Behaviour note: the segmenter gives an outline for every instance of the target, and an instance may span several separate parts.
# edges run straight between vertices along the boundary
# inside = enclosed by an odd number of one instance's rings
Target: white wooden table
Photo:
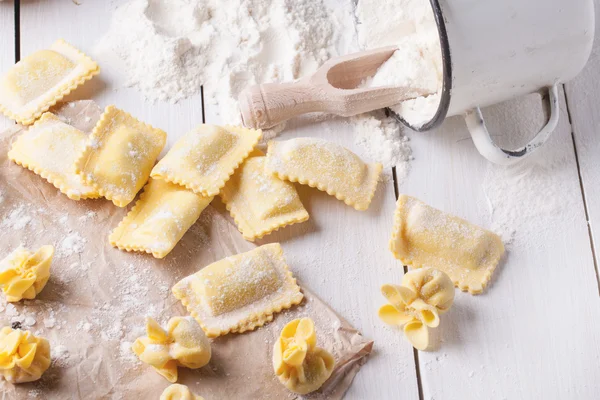
[[[281,241],[293,269],[302,281],[368,337],[376,340],[374,353],[358,375],[345,398],[356,399],[600,399],[600,305],[595,236],[600,235],[600,85],[600,43],[597,43],[587,68],[577,79],[565,85],[561,98],[561,120],[558,130],[539,156],[551,153],[565,157],[559,171],[549,179],[560,179],[561,191],[577,195],[576,210],[549,218],[542,241],[530,236],[530,247],[519,246],[518,239],[508,247],[509,256],[496,272],[486,293],[477,297],[458,292],[455,304],[435,334],[439,349],[432,352],[415,352],[399,332],[385,327],[377,318],[377,309],[384,301],[378,290],[381,284],[400,280],[404,270],[387,249],[395,198],[394,182],[381,184],[369,212],[358,212],[329,196],[301,187],[301,196],[312,217],[309,222],[284,229],[264,241]],[[491,225],[483,185],[488,164],[476,151],[460,118],[451,118],[435,132],[411,135],[414,157],[411,174],[399,190],[486,227]],[[81,0],[79,6],[68,0],[20,1],[20,5],[8,0],[0,3],[0,71],[5,71],[18,57],[46,47],[60,36],[90,54],[109,24],[111,7],[108,1]],[[200,122],[219,123],[214,107],[204,106],[200,95],[175,105],[145,103],[136,91],[122,88],[123,71],[113,70],[99,58],[103,73],[68,98],[93,98],[102,105],[115,104],[141,119],[169,133],[169,144]],[[504,136],[497,139],[504,144],[518,143],[543,123],[539,97],[533,96],[485,110],[491,126]],[[327,126],[291,126],[281,137],[318,135],[355,148],[349,126],[331,121]],[[3,127],[12,122],[0,119]],[[15,27],[15,14],[20,23]]]

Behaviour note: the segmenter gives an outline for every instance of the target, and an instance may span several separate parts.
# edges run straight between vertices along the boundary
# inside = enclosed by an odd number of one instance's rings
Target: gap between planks
[[[600,293],[600,277],[596,252],[596,247],[592,229],[590,223],[590,219],[588,209],[588,203],[585,188],[583,181],[577,147],[577,143],[574,126],[573,125],[571,115],[569,97],[563,83],[563,93],[564,93],[568,119],[570,127],[575,159],[582,198],[590,244],[592,255],[598,290],[599,295]]]

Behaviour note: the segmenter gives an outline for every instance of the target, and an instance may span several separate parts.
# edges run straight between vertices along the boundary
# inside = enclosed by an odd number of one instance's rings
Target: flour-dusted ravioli
[[[127,251],[142,251],[153,254],[155,258],[163,258],[171,251],[187,231],[197,220],[201,213],[212,201],[213,197],[205,197],[195,193],[181,186],[160,180],[150,179],[143,192],[135,205],[108,237],[111,245]]]
[[[266,169],[275,174],[281,179],[308,185],[326,192],[358,210],[366,210],[373,198],[382,168],[381,163],[366,164],[354,153],[340,145],[319,138],[297,138],[281,142],[269,141],[266,165]]]
[[[119,207],[123,207],[130,203],[147,181],[153,166],[166,141],[166,133],[136,119],[129,114],[112,106],[108,106],[100,118],[88,140],[87,144],[75,164],[75,172],[79,174],[88,185],[92,185],[103,196],[110,200]]]
[[[291,183],[281,180],[272,174],[267,173],[264,168],[266,157],[262,156],[248,158],[221,190],[220,196],[233,218],[244,238],[251,241],[264,236],[284,226],[308,220],[309,216],[302,204],[295,188]]]
[[[9,159],[43,177],[71,199],[76,200],[99,197],[99,193],[93,186],[85,184],[81,177],[75,173],[74,164],[85,147],[88,137],[85,133],[63,122],[54,114],[47,112],[24,133],[17,138],[8,154]]]
[[[285,262],[282,249],[279,242],[262,246],[248,252],[228,257],[207,266],[198,272],[183,279],[174,285],[172,291],[199,323],[209,337],[215,337],[232,332],[240,333],[260,327],[273,319],[273,314],[301,302],[303,298],[300,288]]]
[[[0,79],[0,112],[22,124],[27,125],[33,123],[38,117],[75,88],[99,73],[99,67],[92,59],[74,47],[62,40],[57,40],[49,49],[37,51],[18,62]]]
[[[504,246],[499,236],[460,218],[448,214],[429,206],[414,198],[401,194],[397,202],[390,248],[396,258],[400,260],[406,265],[417,267],[427,266],[438,269],[448,274],[456,286],[462,290],[475,294],[482,292],[489,281],[504,252]]]
[[[237,168],[253,149],[262,135],[262,131],[230,126],[200,125],[178,140],[163,159],[153,168],[151,176],[184,186],[197,193],[207,196],[213,196],[217,194]]]

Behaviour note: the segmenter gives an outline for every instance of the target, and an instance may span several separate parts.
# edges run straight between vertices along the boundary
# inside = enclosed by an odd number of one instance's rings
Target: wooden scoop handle
[[[415,97],[431,94],[430,92],[419,88],[393,87],[374,87],[356,88],[364,79],[371,77],[384,62],[389,59],[397,48],[392,46],[353,54],[331,59],[318,69],[312,76],[293,83],[255,85],[243,91],[239,97],[239,105],[244,126],[259,129],[267,129],[296,116],[312,112],[324,112],[342,116],[350,116],[390,106]]]

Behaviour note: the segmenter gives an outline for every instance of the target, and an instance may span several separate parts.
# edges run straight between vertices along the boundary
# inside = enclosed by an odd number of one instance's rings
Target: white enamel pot
[[[439,125],[447,116],[464,115],[468,129],[479,152],[490,161],[500,164],[510,164],[523,158],[539,148],[549,137],[555,128],[559,118],[558,95],[558,85],[575,77],[583,68],[591,52],[594,35],[594,11],[593,0],[430,0],[438,28],[441,43],[444,79],[441,99],[437,112],[431,120],[420,128],[413,127],[401,118],[403,123],[418,131],[429,130]],[[491,138],[484,121],[480,108],[541,90],[547,91],[550,104],[550,116],[548,122],[530,142],[518,149],[508,150],[498,147]]]

